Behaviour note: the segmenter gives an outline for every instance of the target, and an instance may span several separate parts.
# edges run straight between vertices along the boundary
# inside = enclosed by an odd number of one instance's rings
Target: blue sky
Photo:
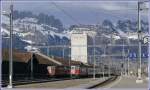
[[[41,12],[46,13],[50,15],[53,15],[60,19],[66,27],[67,26],[73,24],[92,24],[101,23],[104,19],[108,19],[112,21],[113,22],[117,21],[119,19],[127,19],[136,20],[137,18],[137,2],[135,1],[96,1],[41,1],[14,1],[14,8],[17,10],[24,11],[22,10],[31,11],[35,13],[39,13]],[[10,2],[6,2],[6,1],[2,3],[2,9],[6,11],[8,10]],[[147,11],[142,11],[142,18],[145,20],[147,20]],[[141,7],[146,6],[148,5],[144,5]]]

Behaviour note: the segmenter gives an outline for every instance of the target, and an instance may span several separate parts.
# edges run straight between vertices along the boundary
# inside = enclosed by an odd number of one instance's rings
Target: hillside
[[[14,35],[13,42],[14,40],[13,44],[14,48],[21,49],[27,49],[25,50],[30,49],[27,47],[30,47],[32,45],[49,45],[62,44],[66,44],[68,41],[69,35],[68,35],[65,33],[58,33],[57,29],[58,30],[59,30],[58,28],[50,26],[51,25],[43,24],[39,23],[39,19],[38,19],[34,17],[32,18],[26,17],[22,18],[16,18],[14,21],[14,28],[13,33]],[[2,15],[2,26],[1,30],[3,37],[3,48],[8,48],[8,45],[9,41],[8,43],[9,33],[9,18],[6,16]],[[60,42],[63,41],[64,43]],[[18,45],[19,43],[19,47]],[[34,49],[36,49],[35,47]]]

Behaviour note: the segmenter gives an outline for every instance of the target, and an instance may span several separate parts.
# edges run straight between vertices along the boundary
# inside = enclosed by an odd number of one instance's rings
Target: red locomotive
[[[58,61],[63,63],[62,66],[48,66],[47,68],[49,76],[54,77],[66,77],[70,76],[78,78],[81,77],[88,77],[93,76],[94,71],[95,69],[95,72],[96,76],[100,76],[101,72],[101,71],[100,67],[95,67],[95,68],[94,70],[92,64],[91,66],[86,64],[84,64],[78,61],[70,61],[70,64],[68,60],[64,60],[60,58],[55,58],[55,60],[59,60]],[[107,65],[107,69],[105,66],[105,70],[107,70],[108,66]],[[108,72],[105,72],[105,74],[108,74]],[[115,72],[111,72],[111,74],[113,73]]]
[[[49,76],[54,77],[67,77],[69,74],[69,68],[68,67],[56,66],[48,66],[47,68]]]
[[[77,77],[75,78],[80,77],[84,77],[92,75],[92,72],[90,71],[93,71],[93,68],[85,66],[78,66],[72,65],[72,67],[71,65],[69,69],[69,67],[65,67],[64,65],[64,67],[60,66],[48,66],[47,68],[49,76],[54,77],[61,77],[64,76],[62,77],[68,76]]]

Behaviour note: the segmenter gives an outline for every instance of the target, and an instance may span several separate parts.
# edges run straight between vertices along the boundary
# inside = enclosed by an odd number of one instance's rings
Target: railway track
[[[110,78],[109,79],[104,81],[105,82],[101,82],[86,89],[90,89],[99,88],[109,84],[110,83],[114,81],[119,77],[116,76],[114,76]]]

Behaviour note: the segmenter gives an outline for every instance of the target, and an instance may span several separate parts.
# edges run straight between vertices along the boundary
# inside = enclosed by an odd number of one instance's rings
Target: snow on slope
[[[1,31],[2,35],[9,35],[9,31],[5,29],[2,27],[1,26]]]
[[[34,33],[28,32],[24,33],[15,33],[19,35],[17,36],[24,37],[25,37],[29,35],[32,36],[34,36]]]
[[[116,40],[121,39],[121,37],[117,35],[113,35],[113,37],[112,38]],[[102,34],[105,38],[106,37],[110,39],[111,37],[111,33],[110,35]]]
[[[136,33],[132,33],[131,35],[131,33],[126,36],[130,39],[138,39],[138,34]]]
[[[56,35],[57,36],[61,38],[62,39],[64,37],[68,38],[68,35],[65,35],[66,33],[61,34],[63,33],[59,33],[53,32],[59,29],[56,28],[48,25],[42,24],[37,24],[38,20],[35,18],[23,18],[25,19],[17,20],[16,23],[22,24],[26,27],[29,27],[26,29],[32,29],[34,33],[35,31],[36,33],[36,30],[40,31],[43,35],[51,35],[54,39]],[[44,27],[48,27],[50,29],[45,29]],[[29,34],[28,32],[26,35]]]
[[[30,44],[34,44],[34,42],[30,40],[23,40],[23,39],[21,40]]]
[[[116,35],[114,37],[117,41],[117,39],[121,39],[121,37]]]
[[[26,17],[22,19],[19,19],[20,22],[27,23],[37,23],[39,21],[35,18],[30,18]]]
[[[70,34],[66,33],[57,33],[53,31],[52,32],[51,30],[49,34],[54,37],[57,36],[61,37],[59,38],[61,39],[65,37],[68,38],[70,38]]]
[[[9,24],[9,18],[7,16],[3,15],[1,15],[1,21],[2,23]]]
[[[27,38],[26,40],[26,37],[33,36],[37,33],[35,32],[39,32],[42,34],[40,35],[49,36],[49,35],[52,36],[54,39],[55,37],[56,36],[61,38],[59,39],[65,38],[63,37],[69,38],[69,35],[66,33],[57,33],[54,31],[59,30],[57,28],[49,26],[50,25],[40,24],[36,23],[39,21],[35,18],[27,18],[26,16],[26,18],[14,20],[14,28],[13,33],[18,36],[24,41],[30,44],[33,43],[31,39],[30,42]],[[2,23],[6,25],[7,25],[8,28],[9,22],[9,18],[6,16],[2,15]],[[2,27],[1,29],[2,35],[9,35],[9,32],[6,28]],[[45,27],[48,27],[48,29],[43,28]]]
[[[116,29],[116,30],[119,34],[120,37],[127,37],[127,34],[120,30],[121,29]]]
[[[37,52],[40,50],[37,48],[29,45],[24,48],[25,49],[28,51],[32,51]]]

